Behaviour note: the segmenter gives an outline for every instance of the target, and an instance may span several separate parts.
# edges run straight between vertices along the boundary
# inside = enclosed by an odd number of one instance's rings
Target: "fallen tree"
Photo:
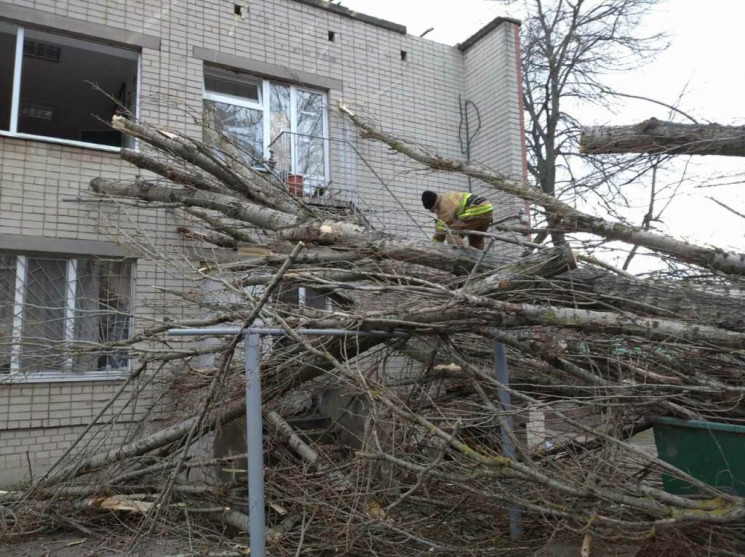
[[[460,162],[447,160],[376,129],[343,107],[364,137],[382,142],[431,170],[462,173],[546,208],[565,229],[641,245],[717,272],[719,287],[644,280],[576,262],[580,244],[541,249],[519,259],[367,229],[353,212],[341,215],[293,198],[273,175],[247,166],[229,140],[216,137],[211,145],[117,117],[114,126],[147,146],[139,152],[123,150],[123,158],[159,177],[129,181],[92,180],[91,191],[101,199],[167,206],[184,217],[179,230],[200,255],[200,262],[180,261],[179,274],[216,283],[229,294],[218,302],[189,290],[172,292],[190,309],[211,314],[139,330],[135,337],[102,348],[127,352],[151,369],[170,368],[169,392],[180,409],[146,436],[90,454],[82,437],[68,455],[28,490],[1,498],[12,512],[2,516],[6,533],[71,521],[94,536],[124,521],[132,547],[156,529],[181,536],[186,525],[221,540],[225,523],[235,535],[246,528],[244,448],[236,445],[234,457],[204,458],[195,445],[220,434],[245,413],[242,363],[232,361],[237,339],[213,345],[177,347],[164,335],[168,328],[247,324],[257,317],[287,333],[264,346],[261,371],[267,431],[266,489],[270,532],[278,554],[491,554],[535,548],[549,531],[581,529],[597,537],[624,537],[672,543],[685,533],[686,544],[736,551],[744,547],[737,525],[745,513],[745,500],[731,493],[723,493],[663,461],[654,452],[626,441],[648,425],[651,414],[742,423],[742,372],[745,337],[740,322],[742,256],[696,246],[586,214],[524,186]],[[519,458],[505,457],[499,426],[509,419],[526,422],[537,412],[546,415],[546,433],[536,442],[524,427],[513,430]],[[401,331],[409,337],[305,338],[295,332],[300,327]],[[508,507],[521,507],[529,527],[529,538],[519,546],[507,542]],[[300,288],[335,297],[332,308],[300,307],[288,293]],[[672,495],[659,487],[662,472],[683,479],[699,490],[699,496]],[[512,384],[501,385],[493,374],[495,342],[506,345]],[[313,435],[292,421],[309,413],[331,421]],[[213,467],[232,478],[217,485],[189,485],[199,469],[214,483]],[[496,395],[499,389],[511,392],[514,407],[503,408]],[[321,404],[330,388],[341,393],[333,404]],[[94,350],[89,346],[63,346],[71,354]],[[193,362],[210,354],[215,360],[205,368]],[[100,414],[97,423],[103,427],[117,419]],[[263,286],[261,295],[246,287]]]
[[[664,253],[681,261],[721,271],[728,274],[745,275],[745,254],[727,252],[722,250],[699,246],[671,237],[652,232],[639,227],[608,221],[600,217],[584,213],[552,196],[530,187],[508,180],[494,172],[481,169],[465,162],[446,159],[432,154],[416,145],[405,142],[375,127],[342,105],[339,109],[352,120],[363,132],[366,137],[384,143],[392,149],[434,170],[461,173],[471,178],[485,182],[499,191],[513,195],[540,206],[554,219],[553,226],[571,232],[587,232],[609,240],[615,240],[645,248],[658,253]]]

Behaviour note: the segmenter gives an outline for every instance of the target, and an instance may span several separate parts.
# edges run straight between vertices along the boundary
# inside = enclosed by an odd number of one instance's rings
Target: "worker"
[[[431,191],[424,191],[421,197],[423,206],[431,212],[437,214],[436,229],[433,241],[442,242],[446,239],[462,246],[464,241],[461,235],[449,235],[447,231],[468,230],[486,233],[491,223],[493,212],[493,205],[486,199],[469,192],[453,192],[438,194]],[[484,249],[484,235],[467,235],[470,246],[480,250]]]

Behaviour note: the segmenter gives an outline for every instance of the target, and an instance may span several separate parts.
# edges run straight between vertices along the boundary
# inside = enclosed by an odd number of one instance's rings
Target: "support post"
[[[504,343],[496,342],[494,350],[495,372],[497,384],[497,394],[503,415],[500,420],[501,437],[504,454],[512,460],[516,461],[516,452],[512,440],[512,435],[511,396],[508,390],[509,384],[509,375],[506,356],[506,349]],[[518,507],[508,506],[510,537],[513,542],[522,539],[521,518],[521,512]]]
[[[265,557],[265,545],[264,477],[263,462],[262,429],[262,408],[260,374],[260,362],[261,358],[260,335],[255,333],[244,334],[245,344],[246,413],[247,458],[248,464],[248,508],[249,522],[250,552],[252,557]]]
[[[168,335],[179,336],[229,336],[242,335],[245,343],[245,368],[246,430],[248,473],[248,502],[250,549],[250,557],[266,557],[265,505],[262,432],[262,404],[260,376],[261,350],[260,342],[262,335],[286,336],[288,331],[278,328],[249,327],[244,329],[223,327],[222,328],[186,329],[168,329]],[[406,331],[363,331],[340,329],[297,329],[295,333],[306,335],[348,337],[375,336],[389,338],[408,338],[411,334]]]

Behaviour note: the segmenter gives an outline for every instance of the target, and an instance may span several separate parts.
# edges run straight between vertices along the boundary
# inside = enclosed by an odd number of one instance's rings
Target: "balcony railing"
[[[282,131],[269,145],[270,159],[269,164],[277,175],[287,187],[290,193],[295,196],[309,199],[320,198],[324,197],[329,185],[329,142],[327,138]]]
[[[290,194],[302,199],[307,204],[342,214],[355,216],[359,223],[370,229],[386,230],[409,236],[418,236],[422,234],[422,227],[353,144],[346,140],[332,140],[327,138],[283,131],[269,145],[270,158],[266,164],[286,187]],[[357,170],[360,166],[368,169],[368,175],[380,184],[380,191],[386,191],[392,198],[393,204],[369,203],[365,198],[367,191],[359,191]],[[355,168],[347,177],[350,183],[333,182],[330,178],[330,146],[333,142],[341,159],[352,161]]]

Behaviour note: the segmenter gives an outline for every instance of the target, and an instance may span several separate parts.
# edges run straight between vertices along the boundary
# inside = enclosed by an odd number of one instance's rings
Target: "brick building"
[[[380,146],[359,140],[353,127],[334,109],[341,100],[395,134],[424,144],[446,156],[463,159],[468,144],[470,159],[519,180],[525,176],[521,118],[518,23],[500,17],[455,48],[407,34],[405,27],[317,0],[17,0],[0,2],[0,483],[20,480],[59,457],[121,385],[136,364],[116,352],[60,357],[59,345],[72,341],[118,341],[180,312],[180,301],[167,292],[190,287],[166,263],[152,261],[127,247],[132,239],[163,249],[184,250],[184,240],[176,233],[182,216],[166,209],[112,206],[86,199],[92,177],[128,179],[139,172],[117,156],[124,139],[105,124],[124,107],[146,122],[201,137],[201,116],[231,136],[258,161],[271,158],[288,187],[305,196],[328,191],[365,212],[372,226],[424,237],[431,229],[431,216],[420,209],[420,191],[470,188],[464,178],[406,172],[406,166]],[[108,410],[103,419],[115,418],[95,444],[116,442],[135,434],[149,406],[148,396],[141,394],[137,403],[120,414],[121,401]],[[521,202],[487,193],[497,204],[497,217],[514,217],[522,206]],[[144,388],[155,400],[158,389]]]

